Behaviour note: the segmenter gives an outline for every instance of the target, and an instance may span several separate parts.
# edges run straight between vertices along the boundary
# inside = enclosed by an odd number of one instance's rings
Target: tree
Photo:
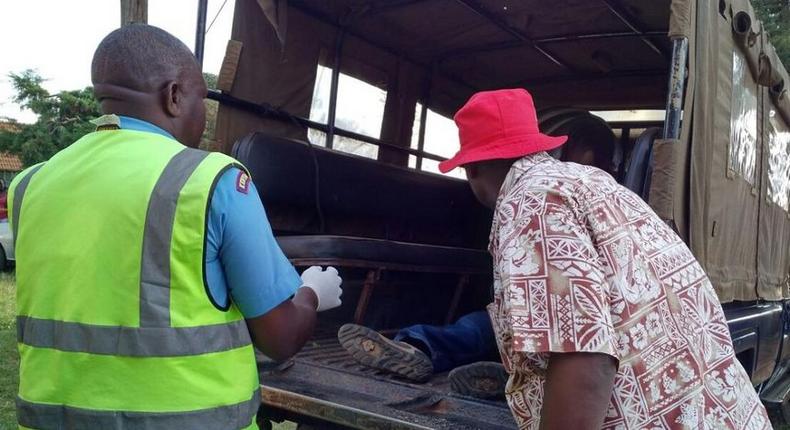
[[[206,108],[206,126],[203,135],[201,139],[200,148],[206,150],[218,150],[218,145],[215,139],[215,134],[217,117],[219,104],[214,100],[207,99],[204,101]],[[207,85],[208,89],[216,89],[218,75],[204,72],[203,75]]]
[[[94,97],[92,88],[88,87],[81,90],[65,91],[52,95],[42,86],[44,79],[32,70],[26,70],[18,74],[12,72],[9,77],[16,92],[13,101],[25,109],[29,109],[39,117],[34,124],[17,124],[17,131],[0,131],[0,150],[19,155],[24,165],[29,166],[48,159],[57,152],[65,148],[85,134],[93,131],[95,126],[88,121],[101,115],[99,106]]]
[[[770,40],[776,49],[779,56],[786,68],[790,70],[790,0],[751,0],[756,12],[769,34]]]
[[[24,109],[28,109],[39,117],[34,124],[24,124],[16,123],[11,130],[0,130],[0,151],[18,155],[26,167],[47,160],[59,151],[65,148],[86,134],[95,130],[95,126],[89,121],[102,115],[99,104],[95,99],[92,87],[87,87],[81,90],[65,91],[52,95],[42,86],[45,80],[34,70],[26,70],[20,73],[8,74],[16,93],[13,101]],[[218,107],[216,101],[206,100],[206,126],[201,147],[212,150],[215,145],[213,141]],[[216,88],[216,76],[205,72],[204,76],[210,89]]]

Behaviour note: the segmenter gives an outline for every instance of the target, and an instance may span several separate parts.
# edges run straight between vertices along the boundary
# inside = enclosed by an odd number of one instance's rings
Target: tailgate
[[[280,366],[279,370],[261,371],[263,402],[263,413],[268,416],[285,418],[298,421],[333,423],[342,427],[361,429],[511,429],[516,427],[505,400],[487,401],[451,394],[446,373],[437,375],[425,384],[411,384],[357,364],[333,337],[310,342],[290,366]]]

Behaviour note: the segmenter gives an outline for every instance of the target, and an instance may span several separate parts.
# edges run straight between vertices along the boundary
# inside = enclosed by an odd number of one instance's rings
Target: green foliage
[[[34,70],[26,70],[20,73],[10,73],[9,77],[16,92],[13,101],[23,108],[29,110],[38,115],[38,120],[32,124],[16,124],[16,131],[0,130],[0,151],[19,155],[24,165],[29,166],[48,159],[56,153],[96,128],[89,121],[101,115],[100,106],[94,97],[92,88],[88,87],[81,90],[65,91],[52,95],[43,87],[44,79]],[[204,138],[206,149],[213,149],[213,143],[218,106],[216,102],[207,100],[206,105],[207,110],[206,127]],[[216,89],[217,76],[209,73],[203,73],[209,89]]]
[[[201,149],[208,150],[218,150],[217,143],[215,139],[216,122],[219,104],[214,100],[207,99],[204,101],[206,108],[206,125],[200,145]],[[203,76],[209,89],[217,89],[217,75],[203,72]]]
[[[42,86],[44,79],[31,69],[18,74],[14,73],[8,74],[16,91],[14,102],[38,115],[38,120],[32,124],[18,124],[18,132],[0,131],[0,150],[19,155],[24,165],[28,166],[48,159],[53,155],[95,128],[88,120],[101,116],[99,105],[94,98],[92,88],[89,87],[81,90],[65,91],[52,95]]]
[[[205,73],[204,71],[203,76],[208,88],[211,89],[215,89],[217,88],[217,84],[218,76],[214,74],[206,72]]]
[[[790,0],[752,0],[752,3],[760,19],[763,23],[769,35],[769,39],[776,49],[786,68],[790,70]]]
[[[16,341],[15,314],[15,282],[13,274],[0,273],[0,358],[0,406],[0,429],[17,429],[16,421],[15,404],[18,382],[18,355]]]

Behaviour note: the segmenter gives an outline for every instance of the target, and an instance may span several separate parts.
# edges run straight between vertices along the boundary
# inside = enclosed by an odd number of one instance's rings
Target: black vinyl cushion
[[[655,141],[659,136],[662,129],[655,127],[646,129],[636,140],[626,170],[623,185],[647,201],[649,197],[649,192],[652,174],[652,147]]]
[[[492,269],[491,257],[488,253],[481,250],[420,244],[364,238],[320,235],[307,235],[303,236],[281,236],[277,238],[279,245],[289,259],[355,260],[370,262],[384,262],[394,264],[426,267],[430,266],[450,269],[454,268],[461,272],[490,273]]]
[[[271,136],[256,131],[242,138],[233,147],[232,155],[247,167],[260,194],[275,232],[280,235],[318,234],[374,238],[398,241],[481,249],[486,246],[491,223],[491,212],[478,203],[465,181],[424,173],[322,148],[300,141]]]

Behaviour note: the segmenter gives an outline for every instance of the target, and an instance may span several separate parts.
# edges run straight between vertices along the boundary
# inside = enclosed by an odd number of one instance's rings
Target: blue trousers
[[[418,325],[407,327],[399,331],[395,338],[396,341],[402,341],[410,344],[427,348],[434,367],[434,372],[440,373],[467,364],[480,361],[499,361],[497,346],[491,322],[486,311],[478,311],[463,316],[454,323],[446,326]]]

